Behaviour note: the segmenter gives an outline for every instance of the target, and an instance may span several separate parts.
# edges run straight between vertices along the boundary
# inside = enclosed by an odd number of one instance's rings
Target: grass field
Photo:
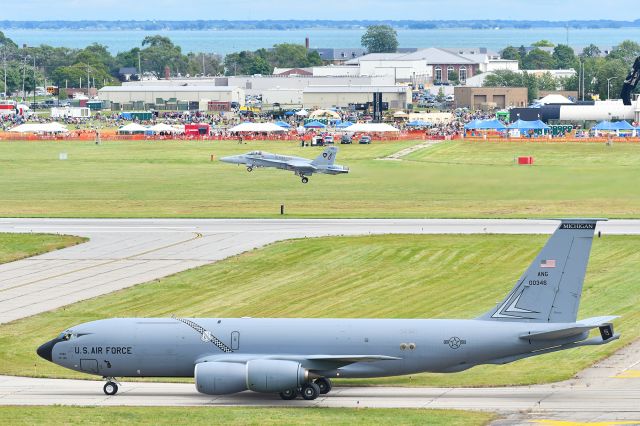
[[[24,234],[0,233],[0,264],[13,261],[32,256],[78,244],[87,240],[84,238],[65,235],[37,234]]]
[[[497,235],[390,235],[363,237],[343,237],[295,240],[278,243],[210,265],[4,325],[0,325],[0,374],[86,378],[90,376],[64,369],[41,359],[35,353],[36,347],[72,325],[96,319],[111,317],[146,316],[275,317],[465,318],[474,318],[485,312],[504,297],[547,239],[547,236]],[[615,322],[616,331],[623,333],[620,340],[607,345],[583,348],[545,355],[503,366],[482,366],[457,374],[428,374],[371,380],[355,380],[348,383],[429,386],[474,386],[539,383],[566,379],[640,336],[640,293],[637,289],[637,277],[640,271],[640,236],[605,236],[595,239],[579,314],[580,318],[610,314],[623,316]]]
[[[326,424],[337,425],[369,425],[373,424],[394,425],[424,425],[463,426],[484,425],[494,419],[495,415],[488,413],[447,410],[412,409],[357,409],[307,408],[303,410],[292,408],[178,407],[67,407],[54,406],[50,407],[0,407],[0,415],[4,424],[17,425],[32,425],[36,424],[59,425],[127,424],[146,425],[176,425],[180,424],[199,425],[298,425],[313,426]]]
[[[381,161],[376,159],[419,142],[374,143],[370,146],[341,146],[337,162],[351,167],[351,174],[338,176],[316,175],[305,186],[291,173],[265,168],[248,174],[244,168],[209,160],[211,155],[222,156],[258,149],[315,158],[322,148],[301,148],[294,142],[249,142],[241,146],[234,142],[141,141],[137,142],[108,142],[97,146],[92,142],[0,142],[0,179],[3,183],[0,199],[0,216],[113,217],[279,217],[279,205],[285,203],[288,217],[525,217],[602,216],[628,218],[640,216],[640,145],[617,144],[612,147],[593,143],[570,144],[533,142],[502,143],[451,141],[409,155],[406,161]],[[513,159],[519,155],[535,156],[535,166],[515,166]],[[60,152],[68,153],[68,161],[57,160]]]

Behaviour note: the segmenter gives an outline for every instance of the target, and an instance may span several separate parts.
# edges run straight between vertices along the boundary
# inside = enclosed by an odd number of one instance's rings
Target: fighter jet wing
[[[315,171],[316,167],[311,164],[310,162],[306,162],[297,160],[292,160],[294,161],[288,161],[286,162],[287,166],[293,170],[296,170],[302,172],[310,173]]]
[[[605,316],[603,317],[599,317],[589,318],[572,324],[568,324],[564,327],[550,330],[540,331],[532,331],[526,334],[519,335],[521,339],[536,340],[550,340],[563,338],[580,334],[586,331],[606,325],[614,319],[618,318],[618,316]]]

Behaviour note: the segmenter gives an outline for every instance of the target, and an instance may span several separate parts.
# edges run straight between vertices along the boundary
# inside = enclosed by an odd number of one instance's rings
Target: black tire
[[[320,394],[328,394],[332,389],[332,384],[330,379],[326,378],[319,378],[314,381],[315,384],[317,384],[320,390]]]
[[[312,382],[310,382],[302,386],[301,394],[302,394],[303,399],[308,400],[315,400],[320,394],[320,389],[318,385]]]
[[[287,389],[279,393],[281,399],[286,400],[292,400],[296,398],[298,394],[297,389],[293,388],[291,389]]]
[[[307,177],[303,177],[301,180],[303,184],[304,184],[308,183],[308,179]]]
[[[248,166],[247,169],[248,172],[252,172],[253,168],[254,167]]]
[[[104,385],[103,390],[106,395],[115,395],[118,391],[118,387],[116,383],[112,382],[108,382]]]

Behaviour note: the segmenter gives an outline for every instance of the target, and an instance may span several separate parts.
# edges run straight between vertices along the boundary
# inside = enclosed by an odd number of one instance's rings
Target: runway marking
[[[640,420],[622,421],[612,420],[614,421],[590,422],[577,422],[557,420],[549,420],[544,419],[540,420],[533,420],[530,422],[536,423],[554,426],[605,426],[628,425],[640,425]]]
[[[640,378],[640,370],[627,370],[615,376],[611,376],[614,378],[628,379],[631,378]]]

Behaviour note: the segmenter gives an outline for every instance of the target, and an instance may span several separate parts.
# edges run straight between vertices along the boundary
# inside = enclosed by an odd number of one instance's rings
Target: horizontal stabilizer
[[[564,327],[556,328],[551,330],[539,331],[532,331],[526,334],[521,335],[520,338],[530,340],[551,340],[560,339],[581,334],[582,333],[590,331],[592,329],[608,325],[613,320],[619,317],[617,316],[606,316],[600,317],[589,318],[572,324],[568,324]]]

